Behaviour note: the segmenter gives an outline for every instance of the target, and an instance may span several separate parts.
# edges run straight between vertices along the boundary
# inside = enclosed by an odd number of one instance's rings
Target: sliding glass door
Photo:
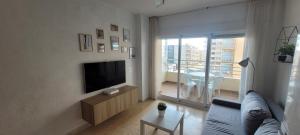
[[[162,78],[160,91],[159,92],[160,95],[169,97],[173,98],[178,99],[177,92],[178,94],[177,82],[178,78],[179,62],[178,64],[179,56],[179,40],[178,38],[176,39],[166,39],[162,40],[162,74],[161,78]]]
[[[192,37],[194,38],[179,37],[181,38],[167,39],[162,40],[162,70],[160,95],[182,101],[204,104],[205,105],[209,103],[214,96],[222,96],[227,98],[236,99],[238,98],[238,93],[240,85],[241,69],[238,65],[238,61],[242,60],[244,49],[244,37],[202,37]]]
[[[161,84],[160,95],[178,100],[185,101],[190,101],[196,103],[201,103],[205,100],[202,99],[205,98],[205,73],[206,68],[207,52],[208,38],[204,37],[197,37],[195,38],[186,38],[168,39],[164,39],[162,42],[162,79]]]
[[[182,99],[198,103],[201,103],[201,99],[204,97],[205,79],[206,62],[207,56],[207,38],[205,37],[199,37],[195,38],[182,38],[181,42],[180,55],[180,73],[179,71],[180,77],[179,98]]]
[[[215,96],[219,96],[225,98],[236,100],[238,99],[241,79],[241,67],[237,64],[243,59],[244,47],[244,37],[240,36],[238,37],[225,37],[213,38],[211,44],[210,67],[210,71],[209,69],[210,74],[209,78],[208,87],[207,92],[208,90],[208,97],[211,101],[211,98]]]

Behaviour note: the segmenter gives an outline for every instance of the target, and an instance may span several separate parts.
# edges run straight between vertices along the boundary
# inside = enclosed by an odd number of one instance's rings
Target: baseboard
[[[167,101],[172,102],[178,104],[179,104],[190,107],[196,108],[201,110],[208,111],[208,110],[210,106],[210,105],[207,106],[201,103],[195,103],[191,101],[183,99],[180,99],[179,101],[175,98],[170,97],[162,95],[161,94],[158,98],[158,99]]]
[[[156,100],[154,98],[148,97],[144,99],[140,99],[138,100],[139,104],[140,102],[144,102],[148,100]]]
[[[92,125],[86,122],[82,124],[81,125],[70,130],[67,134],[68,135],[75,135],[85,130],[86,129],[91,127]]]

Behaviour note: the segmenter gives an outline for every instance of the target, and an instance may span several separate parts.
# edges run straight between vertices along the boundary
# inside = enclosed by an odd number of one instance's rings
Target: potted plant
[[[295,45],[293,44],[284,43],[284,45],[279,48],[278,52],[279,56],[278,57],[278,61],[285,62],[292,62],[293,60],[294,53],[295,49]]]
[[[167,105],[164,103],[160,102],[157,107],[158,108],[159,116],[162,117],[164,116],[166,108],[167,108]]]

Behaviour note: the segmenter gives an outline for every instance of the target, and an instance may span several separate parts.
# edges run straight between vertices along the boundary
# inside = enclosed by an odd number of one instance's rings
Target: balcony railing
[[[222,61],[212,61],[210,65],[210,72],[213,73],[220,73],[224,75],[224,77],[241,79],[240,78],[241,74],[241,68],[238,64],[238,63],[227,61],[226,62]],[[206,61],[196,60],[182,60],[180,61],[181,65],[181,73],[192,71],[196,71],[205,72],[205,67]],[[178,72],[178,59],[167,59],[163,66],[167,72]]]

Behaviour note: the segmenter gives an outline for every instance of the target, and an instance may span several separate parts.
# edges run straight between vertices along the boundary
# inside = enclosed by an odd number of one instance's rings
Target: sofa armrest
[[[212,102],[214,104],[224,106],[233,108],[238,109],[242,108],[241,107],[241,103],[240,103],[236,101],[226,99],[218,98],[214,98]]]

